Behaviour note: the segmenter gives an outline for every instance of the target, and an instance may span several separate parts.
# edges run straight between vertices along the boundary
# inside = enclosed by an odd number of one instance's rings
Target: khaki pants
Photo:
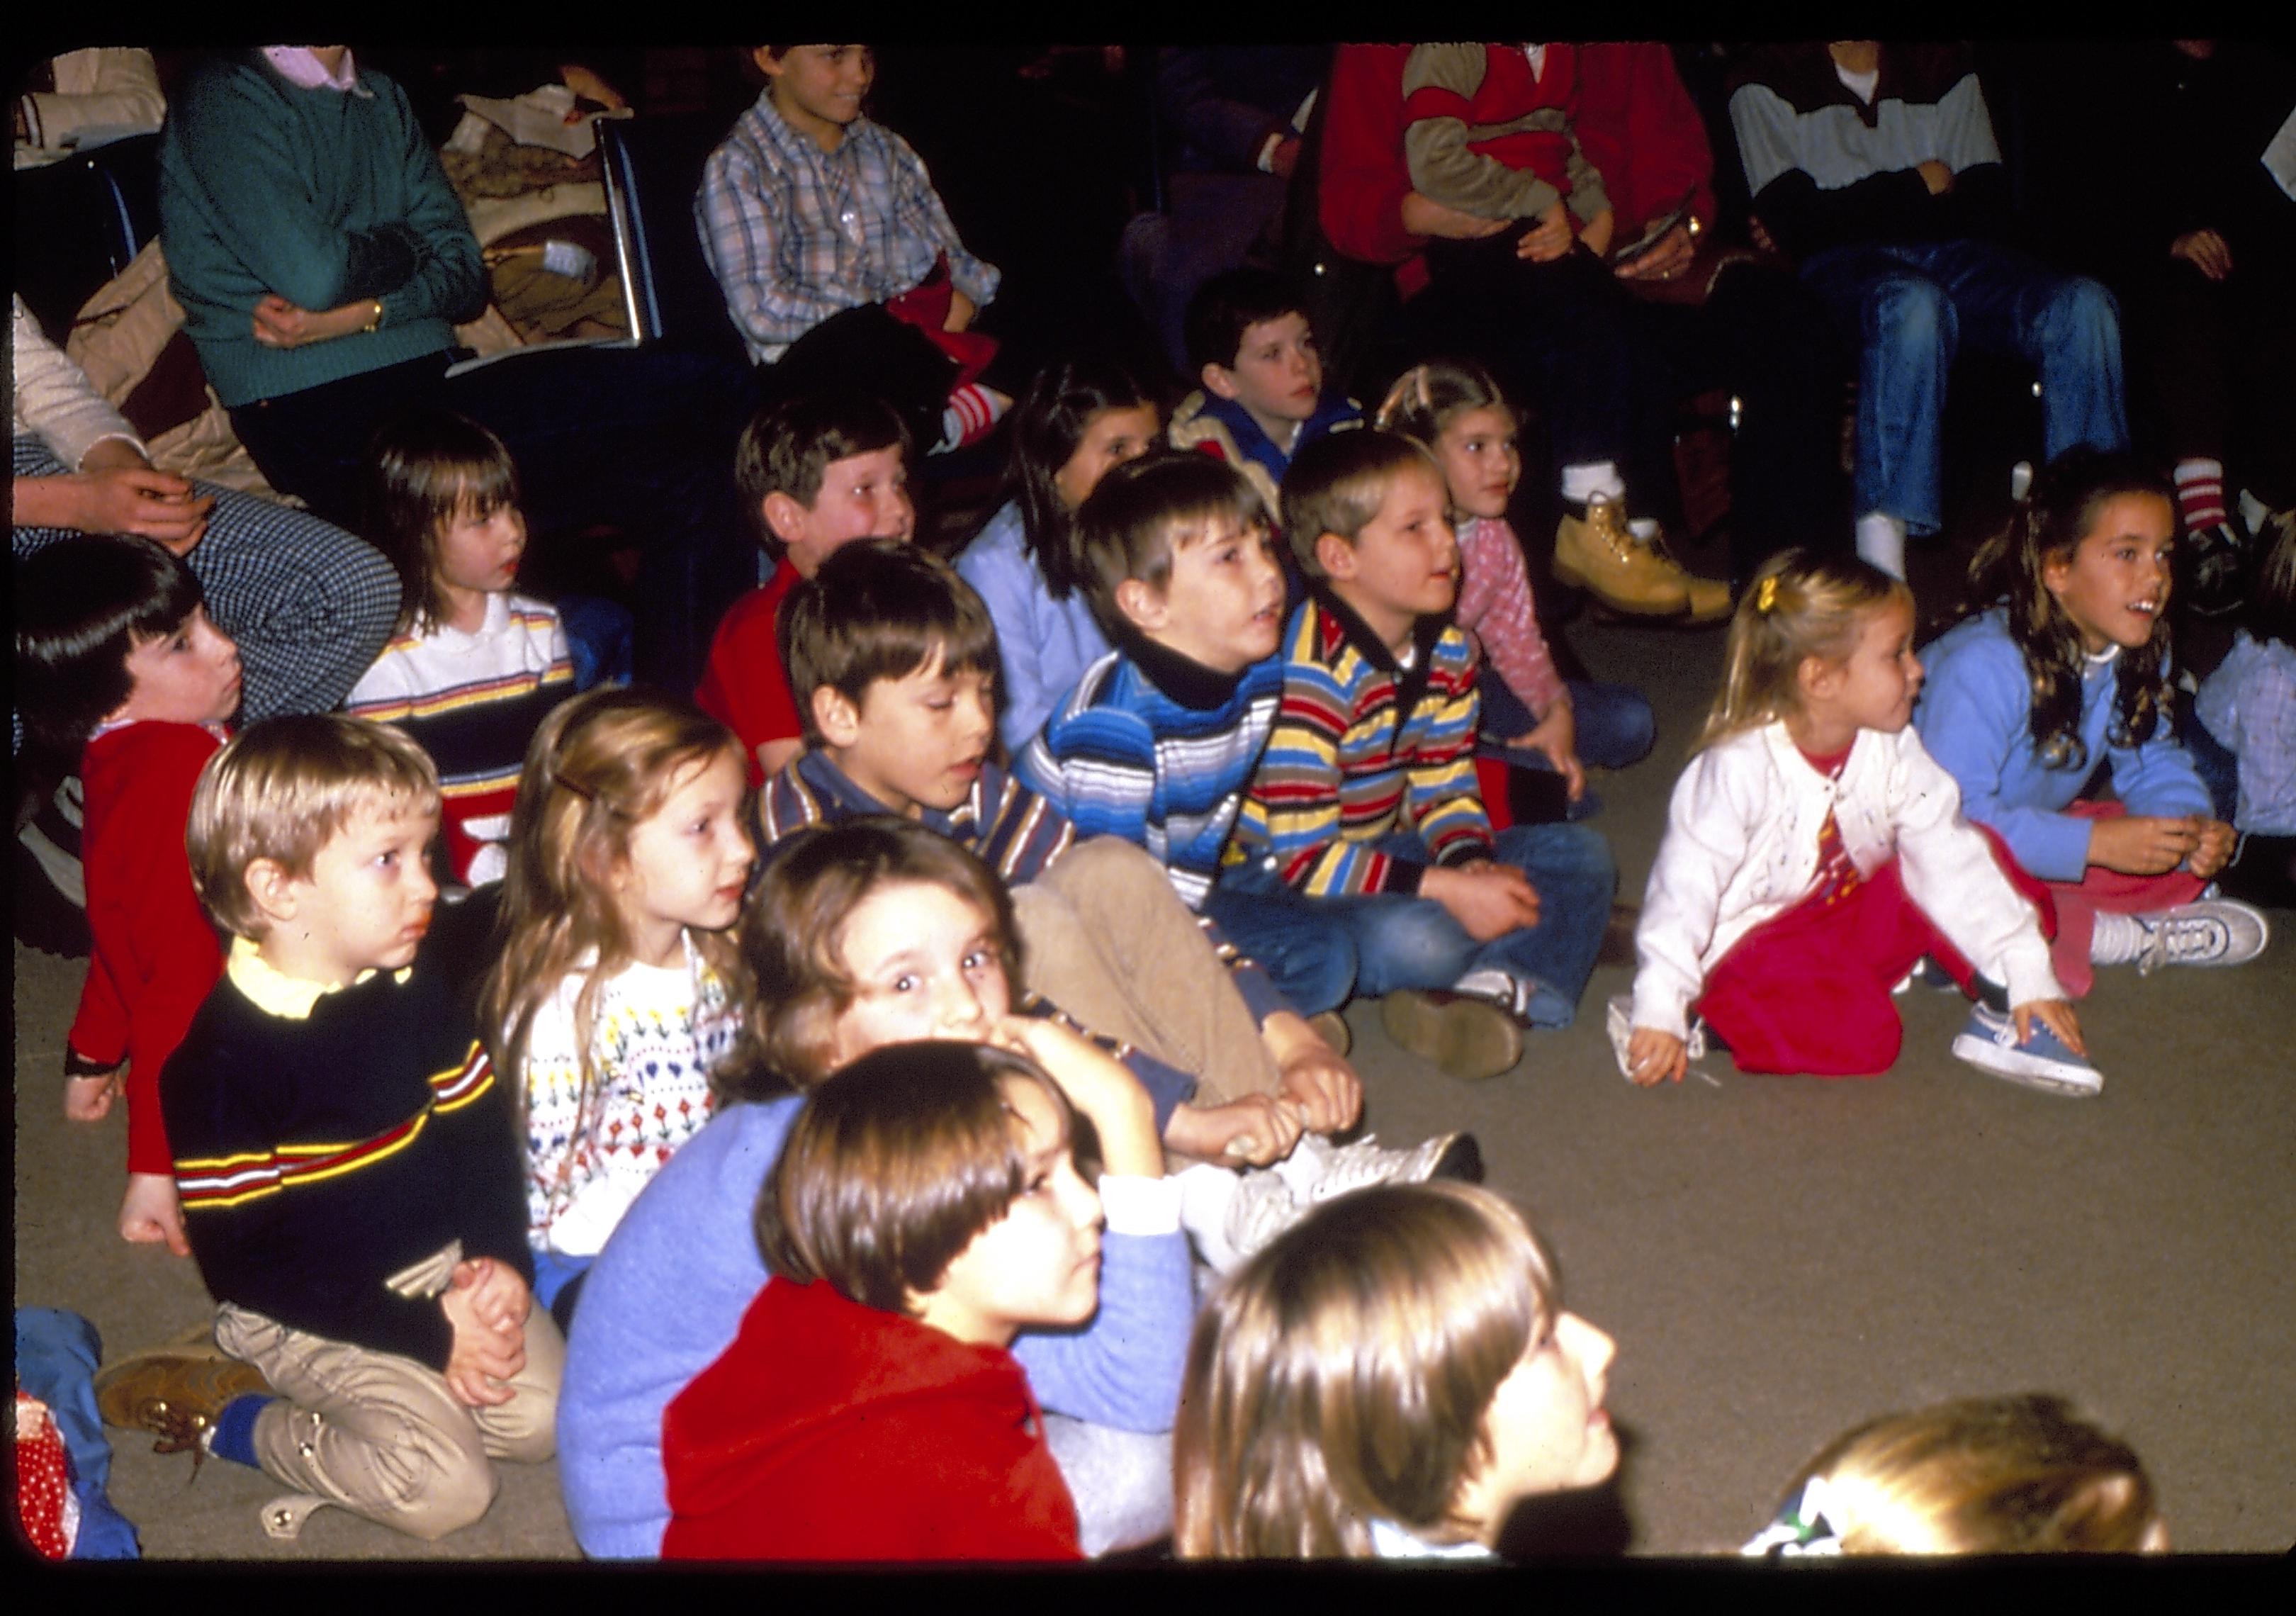
[[[1093,1032],[1124,1041],[1199,1079],[1198,1103],[1208,1106],[1280,1087],[1280,1074],[1225,964],[1211,947],[1194,914],[1180,900],[1162,866],[1140,848],[1111,836],[1078,843],[1034,882],[1013,889],[1012,897],[1023,946],[1025,984]]]
[[[222,1350],[260,1369],[280,1399],[264,1409],[254,1425],[253,1444],[264,1472],[297,1491],[265,1505],[262,1524],[273,1538],[292,1538],[313,1511],[330,1503],[419,1538],[432,1540],[478,1521],[489,1506],[498,1484],[490,1459],[545,1462],[554,1453],[554,1421],[565,1345],[546,1309],[536,1305],[525,1321],[525,1369],[510,1382],[513,1397],[500,1406],[470,1408],[455,1399],[441,1374],[411,1358],[378,1352],[288,1328],[261,1314],[225,1303],[217,1308],[215,1339]]]

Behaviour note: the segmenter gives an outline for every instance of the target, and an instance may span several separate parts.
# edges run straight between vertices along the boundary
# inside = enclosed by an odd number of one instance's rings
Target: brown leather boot
[[[1554,577],[1567,586],[1586,589],[1611,609],[1637,616],[1674,617],[1688,611],[1691,602],[1683,571],[1636,540],[1628,530],[1623,511],[1614,501],[1598,496],[1587,501],[1584,518],[1565,513],[1557,529],[1554,561]]]

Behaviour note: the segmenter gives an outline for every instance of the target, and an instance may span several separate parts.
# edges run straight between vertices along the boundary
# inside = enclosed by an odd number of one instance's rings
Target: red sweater
[[[848,1300],[824,1282],[802,1286],[775,1277],[758,1293],[732,1345],[670,1402],[663,1419],[663,1457],[672,1519],[661,1543],[664,1558],[825,1561],[1072,1560],[1081,1557],[1075,1506],[1045,1440],[1041,1415],[1021,1367],[1004,1349],[962,1343],[934,1327]]]
[[[1710,226],[1715,218],[1711,154],[1703,125],[1663,43],[1592,43],[1577,46],[1578,100],[1574,126],[1586,155],[1600,171],[1616,216],[1616,241],[1632,242],[1645,222],[1693,195],[1693,211]],[[1412,188],[1403,148],[1407,119],[1401,86],[1410,45],[1341,45],[1335,53],[1326,104],[1318,209],[1324,230],[1338,251],[1365,262],[1398,265],[1398,283],[1407,295],[1425,283],[1424,266],[1417,260],[1428,240],[1403,229],[1402,201]]]
[[[727,611],[714,637],[703,677],[694,694],[695,703],[734,730],[742,742],[753,790],[766,783],[755,752],[761,743],[802,738],[803,727],[777,644],[779,609],[799,578],[795,569],[783,560],[768,583],[742,597]]]
[[[158,1095],[161,1071],[223,971],[217,933],[194,892],[185,845],[189,806],[201,767],[221,742],[201,726],[143,721],[100,734],[86,747],[80,769],[84,788],[83,863],[93,955],[67,1045],[84,1060],[104,1067],[127,1061],[128,1172],[166,1175],[174,1170]]]

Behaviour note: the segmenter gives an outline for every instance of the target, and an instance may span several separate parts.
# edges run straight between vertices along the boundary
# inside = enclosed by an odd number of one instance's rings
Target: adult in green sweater
[[[483,310],[488,291],[478,243],[400,86],[357,65],[347,46],[271,47],[202,61],[178,86],[160,144],[161,239],[187,332],[235,430],[269,480],[335,521],[356,524],[359,465],[376,425],[409,405],[439,404],[486,423],[512,448],[537,537],[605,521],[641,540],[648,554],[636,587],[638,675],[677,689],[693,685],[722,605],[755,584],[755,566],[731,488],[732,447],[747,402],[740,369],[719,357],[660,349],[555,350],[447,378],[457,348],[453,326]]]

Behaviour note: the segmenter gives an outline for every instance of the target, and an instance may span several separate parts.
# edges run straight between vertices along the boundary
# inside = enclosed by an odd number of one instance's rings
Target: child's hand
[[[452,1395],[466,1407],[497,1406],[510,1401],[514,1393],[505,1382],[523,1371],[525,1360],[522,1340],[508,1341],[477,1316],[477,1284],[447,1289],[438,1299],[453,1331],[449,1359],[444,1374]]]
[[[1033,1059],[1057,1083],[1075,1108],[1091,1120],[1100,1137],[1103,1167],[1109,1174],[1155,1177],[1163,1174],[1162,1148],[1155,1135],[1153,1103],[1136,1078],[1111,1055],[1074,1030],[1051,1019],[1009,1015],[992,1030],[987,1041]]]
[[[1520,238],[1517,249],[1519,257],[1535,263],[1545,263],[1561,258],[1570,250],[1575,242],[1569,215],[1563,203],[1558,201],[1540,217],[1537,226]]]
[[[2202,840],[2199,825],[2207,822],[2197,816],[2187,818],[2126,816],[2094,821],[2090,833],[2087,862],[2124,874],[2149,875],[2167,874],[2196,854]]]
[[[1262,1040],[1281,1073],[1280,1096],[1292,1103],[1306,1130],[1320,1134],[1334,1133],[1352,1127],[1362,1112],[1362,1083],[1350,1064],[1327,1044],[1303,1018],[1286,1010],[1270,1015],[1261,1028]]]
[[[1460,865],[1429,867],[1422,880],[1419,895],[1439,903],[1477,942],[1489,941],[1517,929],[1536,926],[1539,915],[1539,896],[1521,870],[1485,859]]]
[[[452,1288],[472,1290],[475,1317],[508,1341],[522,1341],[525,1323],[533,1301],[526,1283],[512,1267],[496,1259],[488,1257],[466,1260],[455,1266],[450,1282]]]
[[[2228,242],[2217,230],[2202,227],[2180,235],[2169,246],[2170,256],[2186,260],[2211,281],[2224,281],[2233,273],[2233,259]]]
[[[118,1223],[122,1238],[133,1243],[165,1243],[178,1258],[191,1255],[191,1250],[184,1227],[176,1183],[171,1174],[129,1174]]]
[[[1607,206],[1579,231],[1579,239],[1598,259],[1607,257],[1615,229],[1615,213]]]
[[[2062,999],[2046,999],[2028,1002],[2013,1007],[2012,1014],[2020,1042],[2024,1042],[2031,1037],[2034,1021],[2038,1020],[2045,1025],[2075,1054],[2087,1056],[2086,1047],[2072,1005]]]
[[[120,1068],[115,1067],[108,1070],[69,1077],[64,1087],[63,1109],[68,1120],[96,1123],[106,1117],[120,1090]]]
[[[1660,1029],[1638,1026],[1633,1029],[1628,1044],[1629,1080],[1641,1087],[1651,1087],[1668,1080],[1680,1083],[1688,1069],[1685,1040]]]
[[[1266,1166],[1289,1156],[1305,1130],[1298,1109],[1292,1103],[1266,1095],[1254,1095],[1218,1106],[1201,1107],[1186,1103],[1176,1108],[1163,1136],[1165,1144],[1180,1154],[1225,1165]]]
[[[963,332],[967,329],[977,313],[977,305],[962,291],[952,287],[949,310],[944,323],[944,331],[954,333]]]
[[[2190,821],[2198,834],[2198,844],[2185,863],[2191,874],[2202,878],[2214,877],[2228,862],[2237,843],[2238,832],[2229,824],[2196,815]]]
[[[1575,711],[1567,699],[1554,702],[1546,715],[1532,729],[1507,744],[1536,751],[1546,756],[1566,782],[1567,800],[1574,803],[1582,800],[1585,790],[1585,769],[1575,751]]]

